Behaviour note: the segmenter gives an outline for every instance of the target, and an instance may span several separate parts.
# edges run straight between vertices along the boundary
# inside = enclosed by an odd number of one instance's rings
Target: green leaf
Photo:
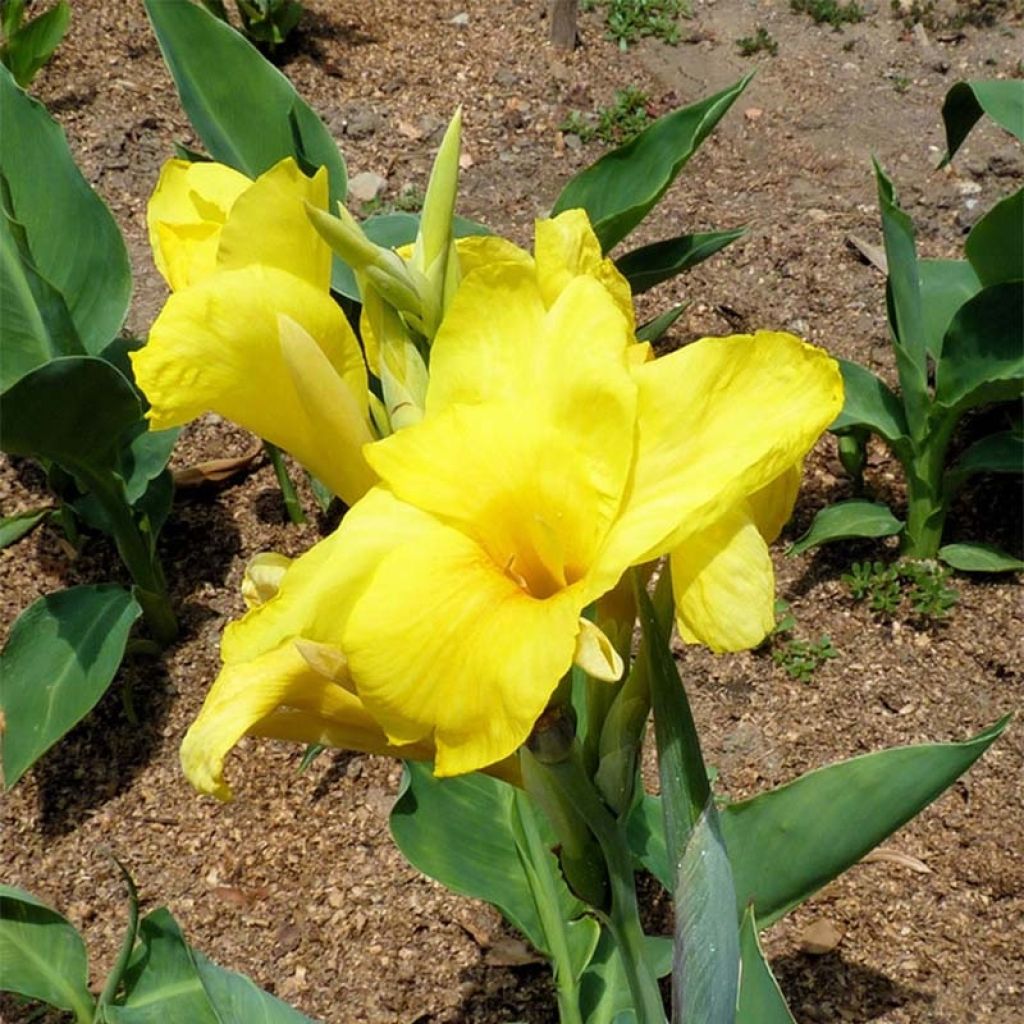
[[[965,253],[981,283],[986,286],[1011,281],[1024,279],[1024,187],[999,202],[974,225],[965,244]]]
[[[48,748],[87,714],[110,686],[122,658],[130,629],[142,610],[128,591],[115,584],[81,586],[43,596],[18,617],[0,656],[0,707],[6,723],[2,738],[2,762],[5,786],[9,789]]]
[[[139,943],[124,976],[125,992],[118,1005],[107,1006],[106,1013],[110,1024],[162,1024],[169,1021],[187,1021],[191,1024],[311,1024],[307,1017],[260,989],[247,977],[218,967],[190,947],[186,942],[176,921],[166,908],[158,908],[142,920],[139,930]]]
[[[796,555],[823,543],[852,538],[877,538],[898,534],[904,527],[903,521],[896,518],[887,505],[856,499],[837,503],[819,511],[807,532],[788,549],[787,555]]]
[[[980,439],[963,452],[952,466],[947,469],[944,478],[944,490],[950,495],[956,492],[969,477],[978,473],[991,473],[1010,474],[1024,472],[1024,434],[1011,430],[991,434]]]
[[[4,390],[26,373],[53,357],[85,353],[63,297],[39,272],[33,261],[24,227],[10,213],[10,189],[6,178],[0,172],[0,198],[4,206],[0,213],[0,309],[2,313],[2,355],[0,359],[0,391]]]
[[[627,976],[618,946],[607,929],[602,929],[600,940],[589,964],[581,979],[579,1003],[581,1013],[586,1024],[621,1024],[625,1021],[635,1024],[636,1020]],[[655,976],[660,978],[670,974],[672,967],[672,940],[666,937],[646,935],[645,942],[648,962]]]
[[[627,144],[608,153],[569,181],[554,204],[552,215],[574,208],[585,209],[605,253],[611,249],[635,228],[658,202],[692,156],[752,79],[749,75],[723,91],[659,118]]]
[[[1024,81],[1012,80],[958,82],[947,93],[942,109],[947,141],[947,151],[940,167],[948,163],[982,115],[986,113],[1002,127],[1024,142]]]
[[[740,927],[741,983],[735,1024],[795,1024],[783,995],[761,949],[758,938],[758,926],[752,910],[749,906],[744,913]]]
[[[1010,715],[965,742],[929,744],[893,748],[843,761],[806,773],[791,782],[741,802],[726,804],[719,819],[732,866],[738,920],[752,907],[760,929],[769,926],[860,859],[929,804],[973,764],[1009,725]],[[659,797],[647,795],[629,821],[629,842],[638,859],[665,885],[672,873],[666,848]]]
[[[675,912],[675,935],[672,991],[674,1020],[733,1024],[739,973],[739,950],[734,908],[736,900],[731,872],[692,714],[665,631],[660,626],[651,600],[642,584],[635,587],[644,648],[649,659],[651,692],[667,846],[671,863],[676,865],[672,888]]]
[[[1010,555],[991,545],[979,543],[955,543],[942,546],[938,552],[939,559],[958,571],[995,573],[1024,570],[1024,561]]]
[[[628,280],[634,295],[640,294],[698,264],[745,234],[745,227],[727,231],[689,234],[658,242],[635,249],[616,259],[616,267]]]
[[[0,518],[0,550],[12,544],[27,534],[54,510],[51,505],[42,508],[14,514]]]
[[[881,379],[857,363],[840,358],[839,363],[843,379],[844,391],[844,407],[829,429],[839,433],[855,428],[865,428],[877,434],[901,452],[906,450],[908,443],[908,428],[903,408],[898,398]]]
[[[639,327],[636,332],[637,341],[656,342],[671,328],[688,306],[688,303],[680,303]]]
[[[1024,381],[1024,280],[987,286],[961,307],[952,320],[943,343],[942,356],[936,368],[935,400],[944,406],[960,411],[979,405],[1016,398],[1021,392]]]
[[[971,265],[967,260],[933,260],[925,259],[918,262],[924,335],[927,351],[937,361],[941,356],[943,340],[952,319],[959,308],[983,287]]]
[[[0,884],[0,990],[13,992],[74,1013],[79,1021],[92,1020],[94,1002],[88,988],[88,964],[85,946],[77,931],[65,918],[27,892],[11,886]]]
[[[329,175],[331,206],[345,199],[347,184],[345,163],[335,143],[321,120],[296,92],[290,81],[235,30],[199,6],[177,0],[144,0],[165,61],[175,81],[181,103],[196,132],[215,160],[230,165],[253,179],[289,155],[310,167],[327,166]]]
[[[524,933],[538,949],[545,950],[544,927],[530,887],[513,824],[515,790],[506,783],[478,773],[445,779],[435,779],[427,765],[407,763],[401,790],[390,817],[391,833],[404,856],[420,871],[458,893],[492,902],[515,927]],[[565,921],[583,913],[583,905],[573,897],[558,875],[559,912]]]
[[[9,38],[4,49],[4,60],[19,85],[24,88],[28,86],[38,72],[42,68],[59,45],[66,33],[70,20],[70,8],[65,0],[59,0],[56,5],[27,23]]]
[[[126,247],[110,211],[82,176],[74,162],[63,131],[42,106],[19,89],[5,68],[0,67],[0,122],[3,126],[4,143],[0,150],[0,171],[9,185],[11,214],[23,225],[35,270],[61,294],[86,352],[97,354],[116,334],[124,320],[131,291],[131,273]]]
[[[120,472],[125,481],[127,501],[133,505],[145,494],[152,481],[159,477],[167,465],[181,428],[174,428],[158,431],[150,431],[143,419],[136,428],[130,428],[131,440],[124,445],[120,453]]]
[[[141,408],[132,385],[109,362],[94,356],[71,356],[52,360],[23,377],[0,397],[0,447],[10,454],[41,457],[58,463],[78,477],[113,468],[118,451],[119,437],[141,418]]]

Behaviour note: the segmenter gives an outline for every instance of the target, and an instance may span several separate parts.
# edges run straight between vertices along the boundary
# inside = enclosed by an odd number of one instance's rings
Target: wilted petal
[[[624,662],[612,643],[600,628],[588,619],[581,618],[579,622],[579,632],[577,636],[574,663],[594,679],[609,682],[615,682],[621,678],[624,668]]]
[[[774,628],[774,573],[767,545],[753,520],[742,510],[735,510],[711,526],[691,535],[671,552],[670,563],[677,622],[681,637],[688,643],[702,643],[717,652],[735,651],[757,647]]]
[[[249,609],[258,607],[276,595],[285,574],[293,559],[275,552],[261,552],[250,559],[245,568],[241,589],[242,597]]]

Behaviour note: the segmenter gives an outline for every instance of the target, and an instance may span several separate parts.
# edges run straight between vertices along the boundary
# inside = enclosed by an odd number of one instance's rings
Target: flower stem
[[[293,483],[291,479],[283,456],[280,450],[270,442],[264,441],[264,447],[275,473],[289,520],[293,525],[304,525],[307,521]]]

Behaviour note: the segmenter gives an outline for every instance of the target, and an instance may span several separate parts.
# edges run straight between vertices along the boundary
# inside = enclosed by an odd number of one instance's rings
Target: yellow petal
[[[615,682],[621,678],[624,667],[623,660],[609,639],[599,627],[589,620],[581,617],[579,621],[579,632],[577,636],[574,663],[594,679],[609,682]]]
[[[220,234],[216,265],[222,269],[236,269],[256,264],[280,268],[327,292],[330,283],[331,251],[307,217],[305,203],[324,210],[328,204],[328,176],[326,167],[321,167],[312,178],[307,177],[290,157],[281,161],[258,178],[235,202]]]
[[[274,552],[261,552],[250,559],[245,568],[241,590],[242,595],[248,609],[255,608],[271,599],[278,591],[282,580],[293,559]]]
[[[743,510],[734,510],[713,525],[691,535],[671,553],[670,563],[678,629],[685,643],[703,643],[716,652],[744,650],[758,646],[774,628],[774,573],[767,546],[755,523]]]
[[[513,243],[499,236],[485,235],[464,236],[455,240],[455,244],[459,259],[459,266],[463,278],[482,267],[498,263],[508,262],[515,263],[530,269],[534,268],[534,262],[530,254]]]
[[[365,372],[358,344],[342,312],[326,293],[281,270],[255,266],[220,273],[171,296],[151,329],[148,345],[131,355],[135,377],[152,406],[148,414],[152,430],[179,425],[207,411],[213,411],[284,448],[350,504],[360,495],[350,490],[352,466],[361,459],[360,447],[369,437],[369,426],[349,436],[336,434],[337,418],[323,419],[323,407],[307,407],[308,393],[297,388],[279,337],[278,314],[283,314],[300,324],[323,354],[317,365],[344,380],[358,402],[365,402]]]
[[[177,290],[214,272],[221,229],[235,201],[251,185],[251,181],[241,173],[223,164],[172,159],[163,164],[157,185],[147,207],[147,226],[155,264],[172,289]]]
[[[566,210],[553,219],[538,220],[535,225],[535,252],[536,270],[546,305],[551,306],[573,278],[583,275],[595,278],[609,291],[629,325],[630,334],[634,329],[632,295],[628,281],[617,269],[613,261],[602,256],[600,244],[590,225],[586,212],[581,209]]]
[[[387,751],[389,741],[355,695],[313,670],[293,643],[287,642],[251,661],[225,666],[208,694],[200,714],[190,727],[179,751],[185,773],[194,787],[225,801],[232,793],[223,776],[225,757],[244,735],[253,733],[309,742],[322,742],[326,737],[332,745],[374,753]],[[280,715],[283,708],[299,714],[294,718]]]
[[[785,333],[759,332],[754,335],[704,339],[632,370],[639,386],[637,456],[631,492],[601,558],[603,570],[616,579],[624,566],[650,560],[715,522],[725,510],[776,479],[800,461],[842,407],[842,384],[837,364],[825,352]]]
[[[802,480],[803,459],[788,468],[774,480],[749,496],[747,500],[747,508],[764,539],[770,544],[775,541],[792,515]]]
[[[581,605],[574,589],[563,590],[546,600],[533,598],[504,573],[478,544],[460,532],[437,521],[430,536],[416,538],[392,552],[383,561],[349,617],[343,644],[360,697],[394,743],[417,742],[435,736],[437,775],[453,775],[479,769],[511,754],[526,738],[572,660]]]

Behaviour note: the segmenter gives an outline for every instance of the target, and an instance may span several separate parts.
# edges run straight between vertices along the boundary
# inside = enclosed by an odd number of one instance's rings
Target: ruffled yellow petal
[[[275,552],[261,552],[251,558],[245,567],[241,592],[247,608],[255,608],[274,597],[278,591],[284,576],[293,559]]]
[[[349,617],[343,645],[361,699],[395,744],[427,740],[432,732],[437,751],[435,770],[439,776],[470,772],[506,758],[523,742],[572,661],[581,607],[576,589],[566,589],[543,601],[531,596],[503,571],[473,539],[437,521],[430,537],[416,537],[385,558]]]
[[[670,563],[678,629],[685,643],[703,643],[716,652],[735,651],[757,647],[774,628],[774,572],[766,543],[753,520],[742,510],[735,510],[711,526],[691,535],[671,552]]]
[[[298,386],[290,366],[301,368],[304,358],[341,379],[360,405],[366,401],[365,371],[357,342],[340,309],[325,292],[276,268],[253,266],[239,270],[225,271],[171,296],[152,328],[147,346],[131,355],[136,380],[151,404],[148,416],[153,430],[182,424],[207,411],[216,412],[287,450],[349,504],[357,499],[373,476],[363,470],[359,486],[352,488],[353,467],[362,462],[361,447],[371,436],[368,426],[339,435],[337,418],[324,419],[322,405],[307,406],[310,387]],[[280,313],[296,321],[314,341],[324,359],[305,353],[286,358],[279,331]]]
[[[314,671],[293,643],[287,642],[251,661],[225,666],[208,694],[200,713],[189,729],[181,746],[180,757],[186,775],[195,788],[225,801],[232,795],[223,775],[225,757],[244,735],[252,733],[308,742],[330,741],[331,745],[373,753],[386,753],[390,746],[382,730],[350,691]],[[418,751],[429,758],[429,748]]]
[[[157,185],[147,207],[147,226],[155,264],[172,289],[177,290],[214,272],[221,230],[235,201],[252,184],[249,178],[223,164],[172,159],[163,164]]]
[[[639,388],[637,456],[630,494],[601,558],[601,571],[616,578],[622,567],[652,559],[717,521],[723,508],[732,508],[798,463],[842,407],[842,384],[837,364],[824,352],[784,333],[760,332],[754,335],[704,339],[632,370]]]
[[[628,282],[615,266],[614,261],[603,257],[599,241],[593,231],[585,211],[581,209],[566,210],[553,219],[538,220],[535,225],[535,253],[536,271],[546,306],[551,306],[573,278],[583,275],[595,278],[609,291],[628,323],[631,335],[634,330],[634,315],[631,290]]]
[[[329,288],[331,269],[331,249],[315,229],[305,212],[305,202],[322,210],[328,206],[328,176],[326,167],[321,167],[312,178],[307,177],[289,156],[258,177],[236,200],[220,234],[216,263],[220,269],[235,269],[255,264],[279,268],[295,275],[326,293]]]
[[[515,263],[527,268],[533,268],[534,262],[530,254],[513,243],[499,236],[483,235],[461,237],[454,241],[459,259],[459,268],[463,278],[482,267],[500,263]]]

